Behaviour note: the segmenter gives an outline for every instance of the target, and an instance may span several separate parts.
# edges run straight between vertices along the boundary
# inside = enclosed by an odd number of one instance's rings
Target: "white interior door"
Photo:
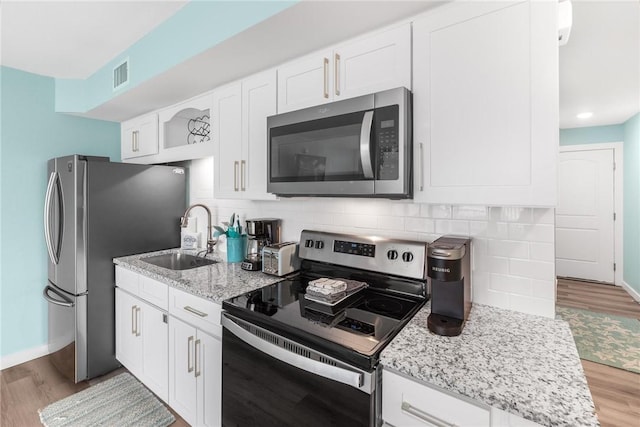
[[[556,270],[558,276],[569,277],[613,283],[614,279],[614,149],[598,149],[594,150],[560,152],[559,168],[559,199],[556,211]]]

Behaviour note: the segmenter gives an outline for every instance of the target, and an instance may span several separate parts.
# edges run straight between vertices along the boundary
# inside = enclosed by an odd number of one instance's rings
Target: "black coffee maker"
[[[443,236],[429,245],[427,252],[427,261],[428,275],[431,279],[431,313],[428,318],[428,327],[433,333],[444,336],[456,336],[461,333],[471,309],[470,254],[471,240],[463,237]]]

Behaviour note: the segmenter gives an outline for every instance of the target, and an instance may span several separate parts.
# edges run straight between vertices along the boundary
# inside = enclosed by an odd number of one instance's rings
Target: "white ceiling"
[[[573,24],[568,44],[560,47],[560,128],[568,128],[614,124],[622,123],[640,110],[640,2],[636,0],[619,1],[605,0],[600,1],[584,0],[573,0]],[[576,118],[577,113],[589,111],[594,113],[590,119],[582,120]]]
[[[158,1],[39,1],[1,0],[0,4],[2,17],[1,23],[2,47],[0,58],[0,64],[37,74],[66,79],[84,79],[88,77],[175,13],[186,4],[186,0]]]
[[[233,73],[242,70],[236,78],[258,70],[258,65],[266,68],[293,57],[420,12],[440,4],[431,0],[397,2],[386,1],[372,2],[365,17],[361,12],[364,2],[306,1],[291,8],[197,57],[88,113],[87,116],[119,121],[190,97],[233,79]],[[0,53],[0,64],[39,74],[62,78],[86,78],[103,66],[185,5],[187,0],[157,1],[96,1],[66,2],[58,1],[36,2],[0,0],[2,49]],[[573,0],[573,27],[568,44],[560,48],[560,128],[567,128],[622,123],[640,110],[640,3],[636,0],[611,1]],[[217,62],[219,71],[186,81],[179,76]],[[595,112],[590,120],[577,120],[574,115],[586,110]],[[220,72],[220,59],[235,63],[224,72]],[[265,49],[285,42],[288,49]],[[237,55],[239,45],[247,47],[245,55]],[[297,37],[290,37],[293,30]],[[253,55],[253,62],[246,60]]]

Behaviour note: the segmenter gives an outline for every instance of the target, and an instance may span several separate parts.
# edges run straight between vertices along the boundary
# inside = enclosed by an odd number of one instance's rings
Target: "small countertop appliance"
[[[273,218],[263,218],[259,219],[246,219],[247,242],[246,255],[244,260],[241,265],[241,269],[252,271],[262,271],[262,251],[264,247],[271,244],[280,242],[280,228],[281,220]]]
[[[443,236],[438,239],[428,246],[427,255],[427,267],[428,275],[431,279],[431,313],[428,318],[428,327],[430,331],[443,336],[456,336],[460,334],[471,309],[470,248],[471,240],[463,237]]]

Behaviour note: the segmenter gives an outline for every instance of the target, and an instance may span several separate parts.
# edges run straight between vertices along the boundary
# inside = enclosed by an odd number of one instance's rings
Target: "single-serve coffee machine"
[[[472,304],[471,300],[470,263],[471,240],[463,237],[443,236],[429,245],[427,252],[427,261],[428,275],[431,279],[431,313],[428,318],[428,329],[436,334],[446,336],[456,336],[460,334],[468,317]]]
[[[246,219],[247,244],[246,255],[244,260],[241,265],[241,269],[253,271],[262,271],[262,249],[266,246],[271,244],[280,242],[280,228],[281,220],[272,218],[263,218],[259,219]]]

